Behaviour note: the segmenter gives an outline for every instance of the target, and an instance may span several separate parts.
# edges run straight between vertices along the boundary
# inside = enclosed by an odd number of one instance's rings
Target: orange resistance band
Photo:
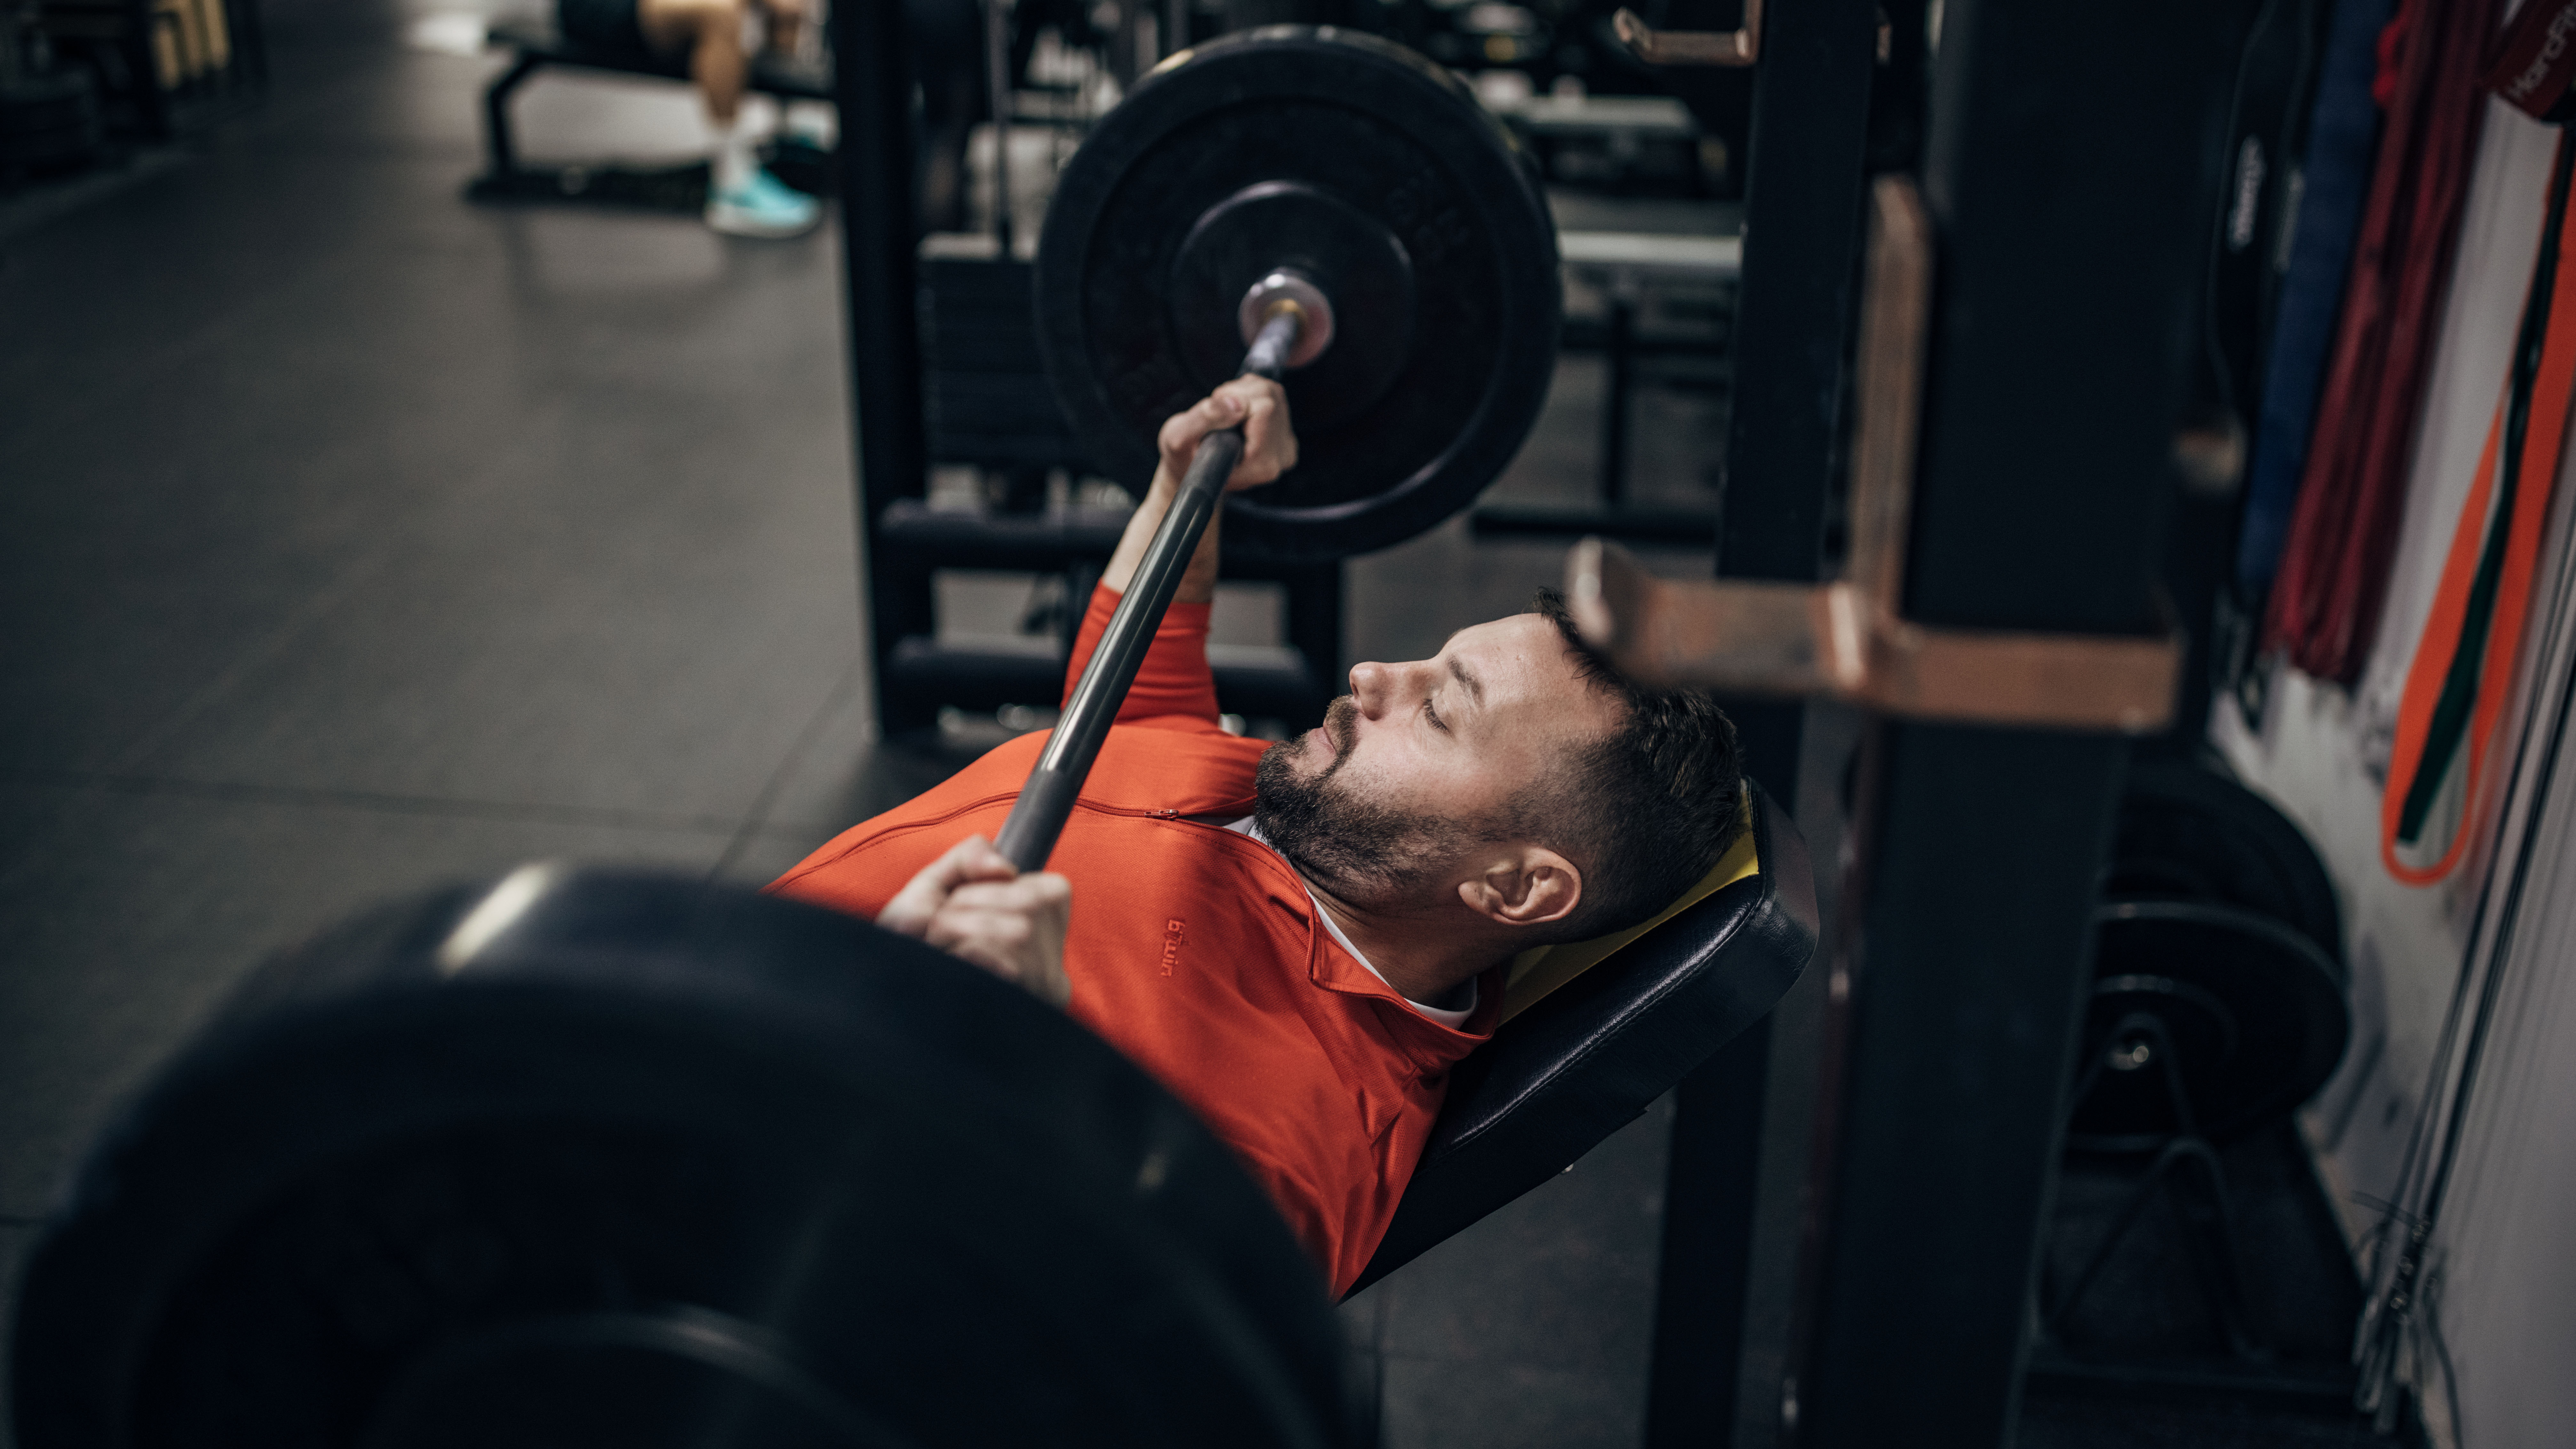
[[[2433,885],[2455,869],[2473,832],[2464,821],[2436,862],[2409,866],[2397,853],[2405,807],[2423,769],[2446,771],[2456,751],[2448,748],[2428,763],[2427,744],[2436,746],[2436,716],[2460,650],[2475,649],[2474,710],[2466,729],[2468,808],[2476,809],[2494,735],[2506,701],[2532,600],[2532,581],[2569,417],[2570,390],[2576,387],[2576,202],[2560,180],[2550,199],[2563,208],[2549,239],[2561,243],[2535,270],[2533,288],[2547,288],[2548,313],[2537,372],[2532,377],[2508,518],[2489,519],[2511,408],[2512,379],[2491,432],[2444,566],[2437,594],[2409,670],[2398,714],[2392,763],[2382,809],[2382,859],[2391,876],[2409,885]],[[2509,530],[2488,601],[2474,598],[2491,525]],[[2569,138],[2562,137],[2559,175],[2564,178]],[[2409,831],[2410,836],[2423,829],[2420,801]]]

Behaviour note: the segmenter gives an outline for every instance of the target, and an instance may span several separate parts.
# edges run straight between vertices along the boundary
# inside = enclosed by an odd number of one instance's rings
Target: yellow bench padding
[[[1664,910],[1642,924],[1585,941],[1532,948],[1515,956],[1508,967],[1502,1021],[1507,1021],[1612,954],[1714,892],[1760,873],[1747,799],[1745,829],[1709,872]]]

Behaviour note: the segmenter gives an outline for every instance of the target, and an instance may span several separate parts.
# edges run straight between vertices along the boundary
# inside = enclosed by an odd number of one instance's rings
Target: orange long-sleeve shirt
[[[1066,958],[1071,1014],[1154,1075],[1231,1146],[1268,1192],[1340,1294],[1356,1279],[1384,1233],[1437,1115],[1448,1069],[1488,1036],[1501,1009],[1500,974],[1488,975],[1463,1031],[1426,1018],[1333,938],[1297,874],[1267,846],[1216,824],[1252,813],[1255,769],[1264,744],[1222,731],[1206,656],[1208,605],[1174,604],[1164,619],[1049,864],[1073,885]],[[997,835],[1045,739],[1033,734],[1000,746],[934,790],[845,832],[773,884],[772,891],[873,918],[913,875],[968,834]],[[1068,688],[1099,642],[1118,596],[1096,592],[1072,657]]]

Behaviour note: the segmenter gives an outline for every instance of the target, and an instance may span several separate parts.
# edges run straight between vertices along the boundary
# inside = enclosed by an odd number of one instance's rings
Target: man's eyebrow
[[[1479,707],[1484,705],[1484,693],[1480,680],[1468,671],[1457,657],[1452,656],[1448,664],[1449,673],[1469,692]]]

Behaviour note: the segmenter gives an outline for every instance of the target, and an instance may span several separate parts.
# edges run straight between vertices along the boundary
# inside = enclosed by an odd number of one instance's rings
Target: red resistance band
[[[2526,0],[2501,43],[2498,57],[2482,78],[2481,85],[2538,120],[2551,121],[2565,119],[2559,112],[2569,98],[2570,84],[2576,84],[2576,0]]]
[[[2487,95],[2478,85],[2497,6],[2485,0],[2405,0],[2382,40],[2387,115],[2282,562],[2266,611],[2263,645],[2311,675],[2348,685],[2360,675],[2383,598],[2403,507],[2404,485]]]
[[[2451,544],[2432,609],[2411,663],[2399,709],[2393,757],[2382,808],[2382,859],[2391,876],[2410,885],[2432,885],[2455,869],[2473,832],[2466,817],[2436,860],[2418,865],[2401,858],[2398,847],[2418,843],[2464,743],[2467,750],[2466,810],[2478,809],[2490,754],[2514,673],[2533,597],[2533,581],[2576,388],[2576,201],[2570,194],[2570,170],[2576,170],[2576,139],[2562,134],[2553,168],[2542,240],[2506,389]]]

